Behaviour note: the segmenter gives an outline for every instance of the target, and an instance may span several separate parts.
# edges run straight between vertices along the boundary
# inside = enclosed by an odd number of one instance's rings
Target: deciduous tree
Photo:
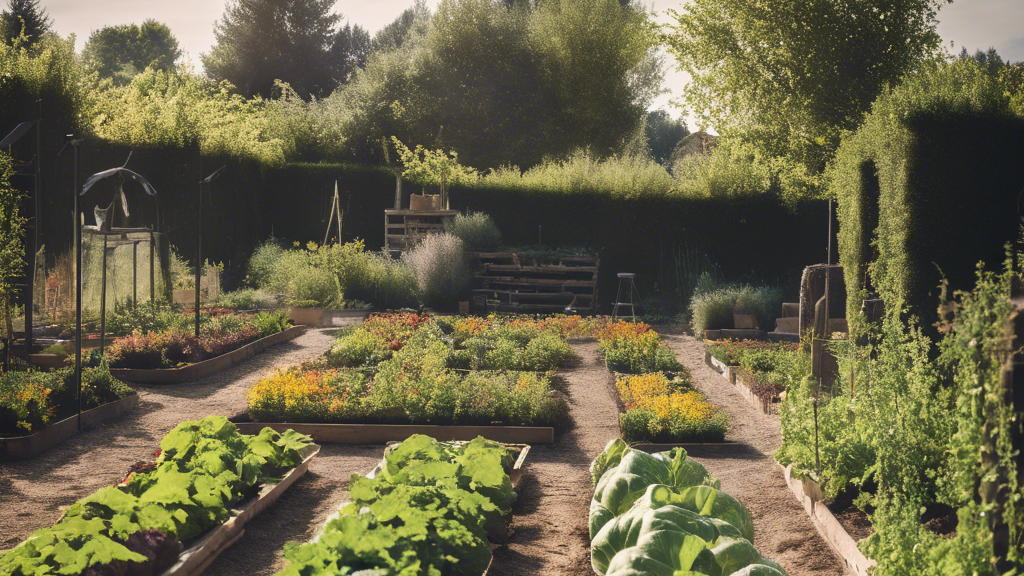
[[[131,24],[108,26],[93,32],[86,43],[82,55],[83,61],[89,71],[97,72],[101,78],[111,78],[119,85],[127,84],[137,74],[150,67],[160,70],[169,70],[173,68],[176,60],[182,55],[178,42],[167,26],[154,20],[147,20],[141,25]]]

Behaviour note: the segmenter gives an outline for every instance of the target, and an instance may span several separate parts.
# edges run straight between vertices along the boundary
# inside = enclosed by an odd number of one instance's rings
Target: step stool
[[[636,320],[635,307],[639,304],[640,297],[635,284],[635,273],[618,273],[617,276],[619,280],[617,294],[613,304],[612,321],[615,321],[618,315],[619,308],[628,306],[631,310],[631,318],[634,323]],[[623,301],[622,294],[624,285],[628,292],[628,302]]]

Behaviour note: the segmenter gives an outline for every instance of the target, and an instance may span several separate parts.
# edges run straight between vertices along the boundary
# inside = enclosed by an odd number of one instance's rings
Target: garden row
[[[144,575],[181,576],[198,573],[243,534],[243,525],[270,504],[304,472],[319,449],[304,436],[290,430],[280,434],[266,427],[257,435],[245,435],[223,417],[212,417],[180,424],[163,438],[154,462],[134,464],[120,484],[104,488],[72,505],[54,525],[37,531],[17,547],[0,555],[0,576],[35,576],[43,574],[138,576]],[[505,446],[480,438],[464,443],[440,443],[426,436],[415,436],[388,448],[380,465],[366,476],[354,474],[349,485],[350,502],[342,505],[311,543],[289,543],[284,550],[289,565],[281,575],[346,574],[367,570],[383,574],[451,574],[477,576],[486,572],[491,560],[490,542],[501,541],[509,532],[516,483],[530,446]]]
[[[754,528],[750,513],[740,502],[719,489],[719,484],[700,463],[689,457],[684,449],[678,448],[652,455],[627,447],[625,442],[612,440],[591,465],[591,474],[595,487],[589,514],[592,568],[601,576],[688,575],[780,576],[785,573],[778,564],[761,556],[753,546]]]
[[[844,555],[858,573],[885,576],[943,573],[1005,574],[1004,568],[1019,563],[1024,523],[1016,443],[1022,436],[1020,419],[1005,385],[1012,380],[1005,370],[1021,343],[1012,326],[1018,310],[1010,297],[1013,284],[1022,281],[1010,268],[1005,273],[979,272],[977,286],[944,306],[950,312],[939,325],[939,341],[931,340],[912,318],[891,309],[875,324],[859,320],[852,328],[854,340],[831,340],[826,351],[837,359],[839,370],[812,377],[812,354],[796,346],[758,342],[706,342],[709,362],[729,370],[739,386],[747,386],[765,407],[781,416],[783,443],[775,457],[798,480],[797,495],[836,512],[845,530],[860,541]]]

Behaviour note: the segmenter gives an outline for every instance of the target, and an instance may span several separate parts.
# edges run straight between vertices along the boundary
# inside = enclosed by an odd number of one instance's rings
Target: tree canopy
[[[7,10],[0,13],[0,30],[3,34],[4,41],[9,44],[21,35],[25,36],[29,45],[33,45],[39,42],[52,26],[52,22],[46,10],[39,6],[39,0],[10,0]]]
[[[841,132],[856,128],[884,86],[895,84],[919,63],[937,53],[941,41],[935,30],[938,9],[950,0],[794,0],[783,2],[736,0],[694,0],[670,14],[675,21],[663,37],[682,69],[694,77],[683,96],[701,126],[711,125],[725,136],[738,136],[755,144],[762,161],[773,163],[773,172],[785,191],[810,195],[820,191],[820,175],[837,148]]]
[[[222,19],[215,23],[214,31],[216,42],[209,54],[202,55],[202,61],[208,75],[216,81],[226,80],[234,85],[242,95],[271,97],[275,80],[287,81],[301,96],[329,94],[337,84],[336,71],[332,65],[331,52],[336,35],[335,26],[341,17],[331,12],[334,0],[231,0],[227,5]]]
[[[175,62],[182,54],[177,40],[166,25],[151,19],[145,21],[142,25],[130,24],[103,27],[93,32],[86,43],[82,53],[82,59],[88,71],[98,73],[101,78],[112,78],[117,86],[129,83],[134,76],[150,67],[160,70],[169,70],[174,68]]]

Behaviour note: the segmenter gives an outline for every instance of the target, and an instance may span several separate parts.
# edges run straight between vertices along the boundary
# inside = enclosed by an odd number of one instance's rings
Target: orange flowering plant
[[[727,416],[697,392],[690,388],[688,381],[678,378],[670,378],[662,372],[621,377],[615,383],[626,410],[620,417],[620,426],[625,441],[676,442],[699,441],[723,441],[728,424]]]

